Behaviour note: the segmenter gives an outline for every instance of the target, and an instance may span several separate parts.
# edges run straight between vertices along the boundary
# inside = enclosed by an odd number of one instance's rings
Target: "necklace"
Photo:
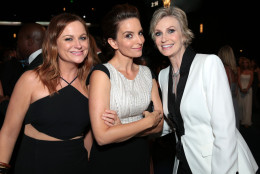
[[[176,73],[174,73],[174,69],[172,69],[172,75],[173,77],[177,77],[180,73],[180,69],[178,69]]]
[[[179,79],[180,69],[177,69],[179,70],[175,73],[174,74],[174,70],[172,66],[172,74],[173,86],[173,90],[172,88],[174,95],[175,93],[175,100],[177,96],[177,92],[176,94],[177,90],[177,86]]]

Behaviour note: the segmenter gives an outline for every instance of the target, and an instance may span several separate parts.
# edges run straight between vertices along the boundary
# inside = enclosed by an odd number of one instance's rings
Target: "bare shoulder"
[[[30,70],[25,72],[24,72],[19,79],[16,85],[17,86],[21,87],[21,86],[25,89],[29,89],[40,82],[40,80],[36,72],[32,70]]]
[[[36,72],[32,70],[27,70],[29,71],[24,72],[20,78],[20,80],[27,82],[31,82],[35,81],[38,77],[38,76]]]

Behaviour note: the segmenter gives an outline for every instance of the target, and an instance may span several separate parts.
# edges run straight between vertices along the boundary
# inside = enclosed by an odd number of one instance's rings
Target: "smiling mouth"
[[[162,48],[169,48],[173,46],[175,44],[172,44],[168,45],[162,45]]]
[[[72,51],[71,53],[76,55],[80,55],[83,54],[83,51]]]

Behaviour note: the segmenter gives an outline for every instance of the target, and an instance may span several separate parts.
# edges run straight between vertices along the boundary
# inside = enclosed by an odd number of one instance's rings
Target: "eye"
[[[132,38],[134,36],[132,34],[128,34],[124,37],[128,38]]]
[[[88,38],[86,36],[82,36],[81,38],[80,36],[80,40],[86,40]]]
[[[140,30],[139,35],[143,35],[143,31],[141,31]]]
[[[174,33],[176,31],[174,29],[170,29],[169,28],[168,33]]]
[[[65,41],[71,41],[73,39],[71,38],[65,38]]]
[[[155,32],[155,36],[161,36],[163,34],[160,32]]]

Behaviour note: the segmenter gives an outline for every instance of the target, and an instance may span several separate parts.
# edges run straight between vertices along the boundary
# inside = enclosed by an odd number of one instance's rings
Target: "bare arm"
[[[154,78],[153,80],[153,84],[152,91],[151,95],[154,108],[154,111],[160,111],[158,112],[163,113],[162,103],[160,98],[158,88],[157,82]],[[162,131],[164,119],[163,120],[163,116],[162,114],[162,119],[158,125],[147,130],[146,130],[139,135],[144,136],[151,134],[156,133],[157,133]]]
[[[23,74],[16,84],[9,103],[4,122],[0,132],[0,161],[5,163],[9,163],[13,150],[15,144],[20,131],[22,126],[25,115],[30,103],[31,99],[31,84],[34,83],[31,79],[30,76],[31,72]]]
[[[102,118],[102,114],[108,109],[109,111],[110,101],[110,89],[111,85],[108,76],[102,71],[97,70],[92,73],[90,80],[89,95],[89,107],[91,123],[94,136],[96,140],[99,145],[103,145],[115,142],[121,142],[133,137],[139,133],[152,127],[157,126],[161,119],[158,113],[154,113],[147,116],[147,114],[145,118],[135,122],[126,124],[122,124],[116,125],[111,127],[106,124]]]

